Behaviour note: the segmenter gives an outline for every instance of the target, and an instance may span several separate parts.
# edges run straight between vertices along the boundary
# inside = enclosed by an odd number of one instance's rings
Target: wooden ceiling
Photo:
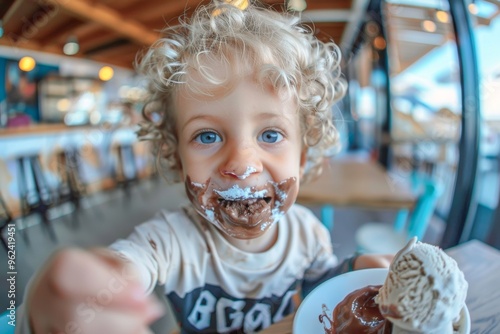
[[[201,3],[208,2],[197,0],[2,0],[0,6],[0,17],[3,22],[4,34],[0,41],[0,45],[63,55],[63,45],[71,38],[76,38],[80,46],[79,52],[75,56],[126,68],[132,68],[136,53],[141,49],[150,45],[157,39],[160,30],[168,24],[176,24],[178,16],[185,12],[190,13]],[[304,20],[312,23],[319,38],[332,39],[340,44],[346,37],[346,31],[352,28],[355,10],[359,9],[359,0],[307,0],[307,9],[303,13]],[[266,0],[265,2],[279,8],[284,8],[284,0]]]
[[[390,44],[391,70],[396,74],[403,71],[422,58],[436,48],[443,46],[448,41],[455,40],[455,33],[452,23],[452,19],[446,16],[446,20],[440,21],[437,17],[438,10],[435,8],[421,5],[403,5],[399,4],[395,5],[388,4],[386,10],[386,22],[387,32]],[[485,13],[479,13],[475,14],[471,11],[472,24],[475,26],[488,26],[494,22],[500,15],[500,0],[484,0],[481,2],[489,4],[489,10]],[[423,24],[426,20],[434,23],[433,30],[428,30],[424,29]]]

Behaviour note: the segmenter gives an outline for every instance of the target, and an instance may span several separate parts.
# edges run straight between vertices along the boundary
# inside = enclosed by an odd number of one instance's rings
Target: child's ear
[[[300,164],[300,168],[299,170],[301,180],[305,172],[305,168],[307,160],[307,148],[304,148],[301,153]]]

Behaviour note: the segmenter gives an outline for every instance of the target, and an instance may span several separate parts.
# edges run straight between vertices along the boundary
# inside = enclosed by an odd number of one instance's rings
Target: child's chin
[[[256,225],[252,226],[236,225],[230,222],[225,221],[218,223],[218,228],[230,237],[238,239],[248,240],[249,239],[254,239],[259,237],[265,234],[268,229],[273,225],[273,222],[262,221]]]

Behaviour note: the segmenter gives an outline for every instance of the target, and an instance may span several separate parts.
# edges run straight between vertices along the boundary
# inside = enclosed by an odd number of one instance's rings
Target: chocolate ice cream
[[[379,334],[390,334],[392,327],[390,323],[380,313],[378,306],[375,302],[375,296],[377,295],[381,285],[371,285],[366,287],[356,290],[347,295],[334,309],[331,320],[327,315],[326,317],[325,306],[322,315],[320,315],[320,321],[325,325],[325,334]],[[328,320],[329,324],[326,323]]]

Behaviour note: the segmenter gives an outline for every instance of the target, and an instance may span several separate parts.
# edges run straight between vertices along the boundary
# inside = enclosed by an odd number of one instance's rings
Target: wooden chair
[[[425,177],[421,177],[417,182],[421,189],[420,194],[412,211],[403,210],[398,213],[395,222],[391,223],[377,222],[370,222],[363,225],[356,231],[355,238],[359,251],[369,253],[377,253],[394,254],[403,247],[411,238],[416,236],[420,240],[422,240],[433,215],[436,204],[443,191],[442,186],[437,182]]]
[[[0,333],[5,334],[14,334],[15,332],[15,326],[8,324],[11,320],[10,315],[10,310],[7,310],[0,314]]]
[[[18,176],[19,191],[22,219],[37,213],[41,219],[42,224],[47,230],[52,240],[57,241],[56,234],[50,222],[49,215],[49,209],[54,205],[54,190],[50,188],[45,178],[41,165],[39,156],[35,154],[18,157],[16,160],[18,169]]]
[[[122,188],[125,191],[126,195],[130,195],[130,189],[133,184],[138,182],[138,173],[135,154],[134,147],[132,143],[121,143],[115,146],[117,157],[115,169],[113,170],[114,174],[113,176],[117,186]]]
[[[79,151],[74,148],[68,148],[57,153],[57,162],[60,181],[58,189],[58,195],[57,204],[69,202],[73,204],[76,212],[81,206],[81,200],[87,193],[86,184],[82,181],[81,172],[81,163],[82,163]]]

